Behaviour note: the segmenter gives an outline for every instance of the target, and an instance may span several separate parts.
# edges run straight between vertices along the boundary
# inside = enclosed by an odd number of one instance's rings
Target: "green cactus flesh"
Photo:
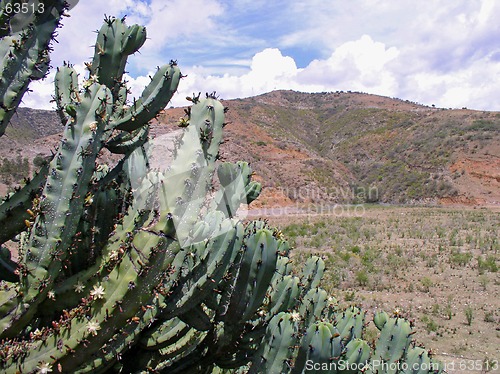
[[[62,0],[54,0],[50,1],[41,1],[44,7],[37,7],[40,11],[34,12],[30,21],[19,30],[13,26],[25,16],[24,12],[8,12],[7,6],[12,6],[11,10],[17,8],[13,6],[14,1],[2,1],[0,5],[0,70],[0,136],[3,135],[8,124],[28,87],[30,82],[45,77],[49,67],[49,58],[50,44],[54,38],[55,31],[59,26],[60,20],[68,4]],[[37,6],[39,1],[30,0],[24,2],[28,8]]]

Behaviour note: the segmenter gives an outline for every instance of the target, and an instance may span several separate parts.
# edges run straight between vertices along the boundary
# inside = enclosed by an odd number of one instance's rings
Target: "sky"
[[[75,65],[81,75],[85,77],[84,62],[91,61],[96,35],[105,15],[126,16],[127,24],[137,23],[146,26],[148,38],[140,52],[129,58],[127,78],[134,96],[138,97],[157,66],[176,59],[185,77],[181,81],[177,92],[169,106],[189,105],[185,97],[200,92],[217,92],[221,99],[243,98],[279,89],[288,89],[305,92],[354,91],[393,97],[443,108],[463,108],[500,111],[500,1],[491,0],[268,0],[81,0],[64,19],[52,55],[52,71],[45,80],[33,83],[30,87],[33,91],[25,95],[23,106],[51,109],[55,68],[67,61]]]

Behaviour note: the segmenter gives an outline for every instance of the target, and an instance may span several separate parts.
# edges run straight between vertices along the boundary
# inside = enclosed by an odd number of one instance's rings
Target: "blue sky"
[[[83,62],[90,60],[96,31],[100,26],[104,15],[126,16],[128,24],[139,23],[147,27],[148,39],[140,53],[130,58],[128,67],[130,84],[135,95],[139,95],[155,67],[175,58],[186,77],[182,81],[172,105],[186,105],[185,96],[200,91],[217,91],[222,99],[253,96],[276,89],[291,89],[307,92],[347,90],[364,92],[399,98],[442,107],[500,110],[500,2],[495,0],[430,0],[425,2],[412,0],[300,0],[252,0],[153,0],[143,1],[121,0],[82,0],[70,12],[71,17],[65,19],[52,58],[52,66],[59,66],[64,61],[71,61],[84,75]],[[51,100],[53,73],[44,81],[33,85],[33,92],[25,96],[24,104],[31,107],[52,108]]]

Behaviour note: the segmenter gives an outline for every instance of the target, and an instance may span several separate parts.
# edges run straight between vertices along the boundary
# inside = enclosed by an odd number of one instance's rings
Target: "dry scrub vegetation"
[[[498,210],[480,209],[422,208],[365,206],[363,213],[343,216],[305,216],[269,217],[270,222],[279,226],[294,247],[294,260],[299,263],[312,254],[322,255],[327,265],[322,287],[344,302],[361,305],[368,311],[379,309],[399,311],[414,321],[417,327],[416,339],[430,348],[444,361],[462,359],[499,361],[500,357],[500,246],[499,235],[500,215]]]

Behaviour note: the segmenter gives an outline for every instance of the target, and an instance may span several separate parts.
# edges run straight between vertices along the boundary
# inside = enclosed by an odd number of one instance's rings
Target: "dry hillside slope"
[[[227,141],[223,146],[223,155],[230,161],[241,159],[249,161],[268,189],[260,200],[261,204],[283,204],[296,198],[302,201],[326,200],[331,202],[374,201],[390,203],[405,203],[491,205],[500,205],[500,113],[462,109],[456,110],[428,107],[397,99],[358,93],[325,93],[309,94],[290,91],[277,91],[263,95],[224,102],[230,109],[228,113]],[[179,109],[170,109],[159,120],[169,129],[183,112]]]
[[[500,205],[500,113],[464,109],[458,110],[433,108],[406,101],[373,95],[346,92],[309,94],[290,91],[275,91],[270,93],[250,98],[224,101],[229,108],[226,141],[222,147],[222,158],[229,161],[242,160],[249,161],[266,188],[256,205],[265,206],[291,204],[297,202],[365,202],[488,205]],[[55,145],[61,128],[54,113],[21,108],[19,114],[0,141],[0,193],[15,185],[16,179],[8,175],[13,163],[27,159],[30,171],[34,169],[32,162],[37,155],[48,155]],[[162,151],[171,149],[172,136],[162,136],[177,129],[176,123],[183,114],[183,108],[173,108],[165,111],[152,128],[152,135]]]

